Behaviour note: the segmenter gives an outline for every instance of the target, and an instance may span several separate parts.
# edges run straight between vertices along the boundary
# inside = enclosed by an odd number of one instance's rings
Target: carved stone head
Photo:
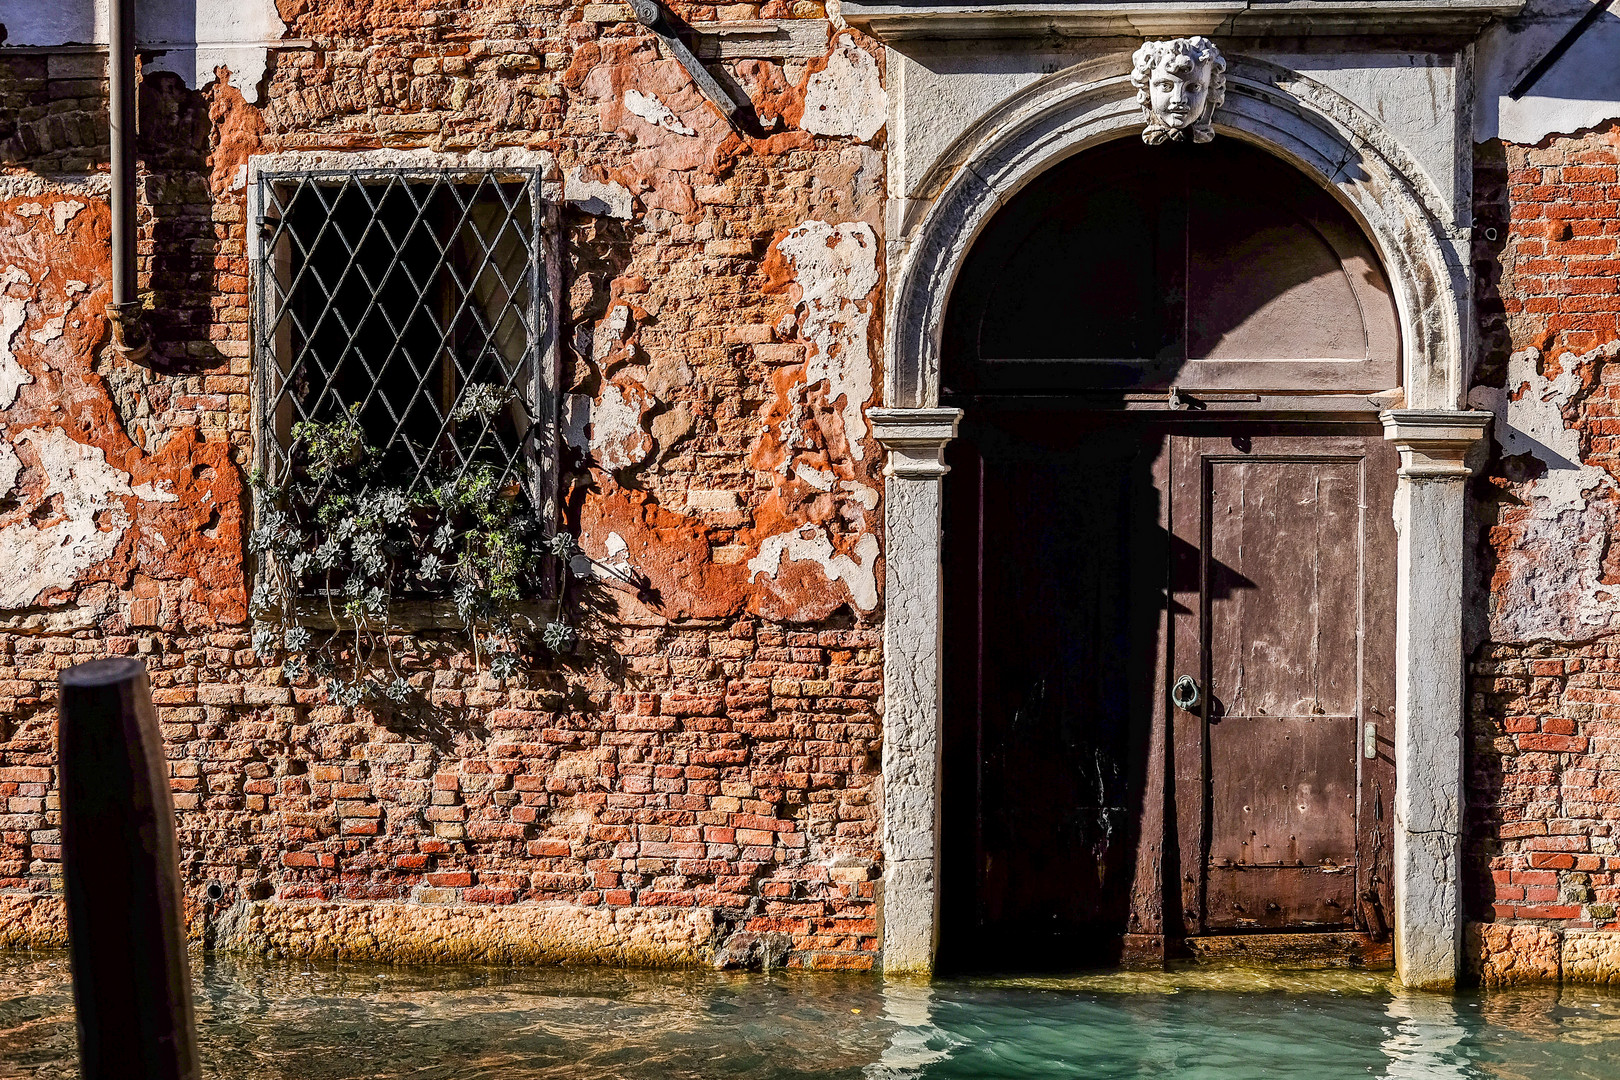
[[[1225,101],[1227,64],[1216,45],[1202,36],[1146,43],[1135,53],[1132,83],[1137,89],[1137,99],[1146,112],[1147,126],[1142,139],[1150,145],[1190,138],[1202,144],[1213,140],[1213,114]]]

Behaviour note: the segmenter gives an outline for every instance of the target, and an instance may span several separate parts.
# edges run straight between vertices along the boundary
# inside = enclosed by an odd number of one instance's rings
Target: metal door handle
[[[1201,700],[1201,693],[1198,683],[1189,675],[1182,675],[1171,689],[1171,701],[1177,708],[1190,712],[1196,709]]]

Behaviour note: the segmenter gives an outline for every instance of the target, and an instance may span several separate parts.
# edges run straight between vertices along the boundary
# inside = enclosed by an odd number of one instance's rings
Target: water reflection
[[[512,968],[394,968],[370,965],[249,962],[211,956],[194,964],[204,1073],[212,1080],[404,1080],[538,1080],[542,1078],[742,1080],[1037,1080],[1152,1077],[1203,1080],[1386,1078],[1390,1080],[1616,1080],[1620,1075],[1620,994],[1589,987],[1446,996],[1401,994],[1381,975],[1339,972],[1292,973],[1192,968],[1168,973],[1088,975],[1068,978],[889,981],[867,976]],[[0,1078],[69,1079],[77,1074],[66,956],[0,952]]]
[[[883,989],[883,1017],[892,1027],[880,1059],[863,1070],[867,1080],[899,1080],[920,1075],[926,1067],[948,1059],[953,1042],[950,1035],[933,1024],[931,1014],[934,998],[932,987],[926,981],[885,981]]]
[[[1397,991],[1385,1006],[1385,1013],[1392,1022],[1381,1048],[1390,1061],[1382,1075],[1392,1080],[1475,1080],[1481,1075],[1460,1057],[1459,1046],[1467,1036],[1452,997],[1433,994],[1413,994]]]

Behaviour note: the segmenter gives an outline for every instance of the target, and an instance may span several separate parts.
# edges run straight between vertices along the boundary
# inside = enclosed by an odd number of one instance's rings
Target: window
[[[522,501],[540,533],[548,532],[555,519],[555,357],[545,204],[535,170],[425,171],[414,169],[259,173],[255,194],[260,232],[255,285],[255,400],[258,474],[267,488],[303,487],[301,527],[313,528],[319,501],[308,496],[326,482],[311,447],[337,430],[363,450],[368,466],[344,493],[352,504],[382,491],[403,516],[417,515],[458,484]],[[299,592],[324,591],[304,570],[294,570]]]

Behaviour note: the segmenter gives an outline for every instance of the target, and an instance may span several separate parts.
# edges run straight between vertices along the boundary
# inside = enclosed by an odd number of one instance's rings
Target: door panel
[[[1362,758],[1364,725],[1393,715],[1393,624],[1385,597],[1393,582],[1393,454],[1379,435],[1177,437],[1174,453],[1177,532],[1198,538],[1200,553],[1196,592],[1185,597],[1201,614],[1178,619],[1177,672],[1201,671],[1204,700],[1193,716],[1180,711],[1177,774],[1182,785],[1200,782],[1200,792],[1178,791],[1178,808],[1199,818],[1182,827],[1184,853],[1196,830],[1202,842],[1201,874],[1184,863],[1183,898],[1189,932],[1368,927],[1370,907],[1388,910],[1383,793],[1393,791],[1392,775],[1379,760]]]
[[[1050,417],[1020,411],[1005,419],[982,414],[967,424],[952,449],[946,490],[947,550],[945,828],[955,833],[943,852],[944,920],[957,929],[951,959],[958,964],[1011,956],[1034,966],[1103,960],[1128,928],[1148,737],[1158,699],[1155,691],[1166,560],[1155,470],[1161,444],[1157,434],[1077,424],[1073,415]]]
[[[1189,431],[1162,419],[1112,419],[980,406],[965,418],[945,486],[945,640],[941,892],[944,963],[1040,966],[1103,960],[1129,934],[1131,948],[1164,935],[1299,930],[1388,930],[1393,697],[1394,456],[1379,430],[1243,424]],[[1204,699],[1190,711],[1169,705],[1170,686],[1184,673],[1199,681]],[[1362,757],[1367,722],[1377,724],[1377,757]]]

